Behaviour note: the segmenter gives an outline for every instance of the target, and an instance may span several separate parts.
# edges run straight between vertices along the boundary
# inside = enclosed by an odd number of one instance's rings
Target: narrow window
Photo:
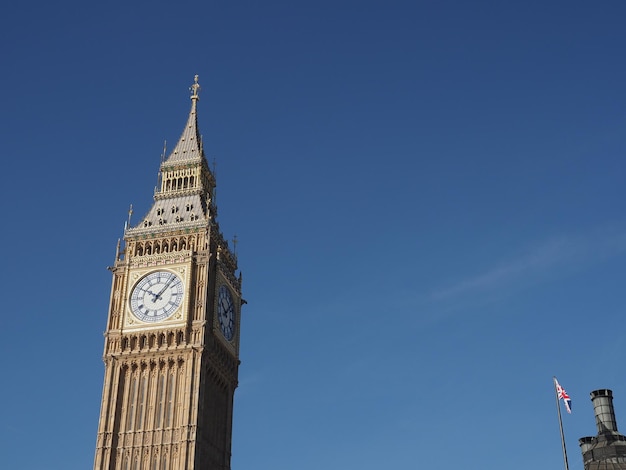
[[[164,376],[160,375],[158,380],[157,393],[156,421],[155,426],[156,430],[160,428],[162,423],[162,414],[164,402],[165,391],[165,387]]]
[[[131,381],[131,386],[130,390],[128,411],[127,422],[127,431],[131,431],[134,429],[135,415],[135,406],[137,386],[137,380],[134,376]]]
[[[143,429],[144,413],[146,396],[146,384],[147,378],[144,374],[141,379],[140,387],[139,392],[139,412],[137,425],[138,429]]]
[[[167,399],[165,417],[165,427],[171,427],[172,424],[173,414],[174,386],[174,375],[170,374],[168,378],[168,382]]]

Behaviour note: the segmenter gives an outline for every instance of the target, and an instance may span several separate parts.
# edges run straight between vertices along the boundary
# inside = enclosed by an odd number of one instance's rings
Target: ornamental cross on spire
[[[198,93],[201,88],[198,82],[199,75],[198,77],[197,73],[194,78],[194,84],[191,85],[190,89],[192,92],[191,98],[193,99],[197,99],[199,98],[199,94]]]

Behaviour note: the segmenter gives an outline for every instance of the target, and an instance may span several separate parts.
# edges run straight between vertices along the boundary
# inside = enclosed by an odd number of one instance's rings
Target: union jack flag
[[[562,399],[566,409],[568,413],[571,413],[571,400],[569,396],[565,390],[558,382],[556,378],[554,378],[557,394],[559,400]]]

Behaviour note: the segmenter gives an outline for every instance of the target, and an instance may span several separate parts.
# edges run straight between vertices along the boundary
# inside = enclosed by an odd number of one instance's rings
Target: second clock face
[[[226,285],[221,285],[219,289],[217,310],[219,323],[221,332],[228,341],[232,340],[234,336],[235,321],[235,309],[233,299],[230,291]]]
[[[184,291],[182,280],[175,273],[168,271],[155,271],[141,278],[137,283],[132,290],[130,298],[130,308],[133,314],[140,320],[146,322],[158,322],[167,319],[179,308],[182,303]]]

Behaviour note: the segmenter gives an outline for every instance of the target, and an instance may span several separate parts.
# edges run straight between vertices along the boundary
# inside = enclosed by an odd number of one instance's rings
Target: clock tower
[[[237,386],[242,278],[237,267],[236,257],[223,237],[216,219],[217,210],[214,199],[215,179],[207,164],[197,123],[197,106],[200,88],[197,75],[191,89],[191,108],[187,123],[177,144],[160,166],[159,182],[151,209],[137,224],[125,227],[123,247],[118,243],[115,262],[111,270],[113,276],[103,356],[105,373],[94,466],[94,470],[230,470],[234,390]]]

